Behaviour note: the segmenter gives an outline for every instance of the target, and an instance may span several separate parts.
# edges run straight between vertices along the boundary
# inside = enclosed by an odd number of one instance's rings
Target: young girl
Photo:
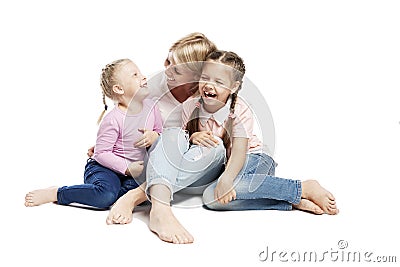
[[[246,104],[238,95],[245,70],[245,66],[241,58],[233,52],[215,51],[208,56],[204,64],[199,84],[200,97],[188,99],[183,105],[183,128],[188,130],[191,142],[198,145],[209,146],[213,145],[213,136],[217,136],[222,139],[226,149],[228,160],[224,171],[217,181],[207,187],[203,194],[203,201],[208,208],[216,210],[233,210],[266,209],[289,210],[295,208],[319,214],[325,213],[330,214],[338,214],[334,196],[319,185],[317,181],[312,180],[304,181],[278,178],[274,176],[276,164],[270,156],[263,152],[263,145],[253,132],[253,119],[252,112]]]
[[[162,121],[159,111],[151,100],[145,99],[149,92],[147,85],[146,77],[142,75],[138,67],[130,59],[121,59],[108,64],[102,71],[100,84],[102,89],[104,109],[99,119],[100,124],[97,136],[94,156],[89,159],[85,167],[84,178],[84,184],[78,185],[46,188],[33,191],[25,195],[25,206],[30,207],[57,201],[58,204],[65,205],[77,203],[100,208],[108,208],[121,196],[131,189],[137,188],[138,184],[134,178],[141,177],[146,150],[157,138],[162,129]],[[115,106],[105,117],[104,114],[107,109],[106,96],[115,102]]]

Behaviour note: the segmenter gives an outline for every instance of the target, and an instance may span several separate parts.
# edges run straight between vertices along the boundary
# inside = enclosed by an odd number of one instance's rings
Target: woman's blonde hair
[[[106,65],[102,70],[101,76],[100,79],[100,87],[101,85],[103,99],[104,109],[101,114],[97,122],[99,124],[101,121],[108,107],[106,103],[106,96],[112,100],[115,100],[115,96],[113,90],[113,86],[119,83],[118,82],[117,74],[121,67],[127,63],[131,62],[131,60],[129,59],[118,59]]]
[[[189,34],[184,37],[180,39],[172,45],[169,51],[173,53],[173,57],[177,64],[188,63],[184,64],[193,71],[200,73],[201,71],[201,64],[206,58],[210,53],[216,51],[217,49],[216,45],[212,42],[203,34],[198,32],[193,33]]]

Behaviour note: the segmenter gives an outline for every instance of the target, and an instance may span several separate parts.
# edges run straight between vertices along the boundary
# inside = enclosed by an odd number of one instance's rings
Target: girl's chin
[[[223,105],[225,104],[217,99],[213,98],[208,98],[203,96],[203,100],[206,104],[211,105]]]

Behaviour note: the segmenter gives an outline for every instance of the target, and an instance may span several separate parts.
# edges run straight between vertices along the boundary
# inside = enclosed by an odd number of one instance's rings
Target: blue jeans
[[[85,167],[84,176],[84,184],[78,185],[59,187],[57,194],[57,203],[63,205],[68,205],[72,203],[77,203],[103,209],[107,209],[121,196],[130,190],[138,187],[138,185],[133,177],[126,176],[115,172],[101,165],[92,159],[89,159]]]
[[[276,210],[292,210],[292,204],[297,204],[300,202],[302,189],[300,181],[275,177],[275,169],[276,165],[273,159],[269,156],[263,153],[256,154],[248,154],[243,168],[234,181],[234,186],[236,193],[236,199],[226,204],[221,204],[214,200],[214,192],[217,181],[207,187],[203,194],[203,202],[206,207],[213,210],[267,210],[271,209]]]
[[[155,144],[153,144],[150,150],[149,158],[146,171],[147,185],[146,192],[149,196],[149,188],[156,184],[162,184],[168,187],[171,192],[171,201],[174,193],[181,190],[186,193],[195,194],[202,194],[205,188],[212,182],[219,177],[223,170],[225,161],[225,150],[222,140],[217,137],[219,144],[215,147],[210,148],[194,145],[190,145],[189,138],[187,132],[177,127],[165,128]]]

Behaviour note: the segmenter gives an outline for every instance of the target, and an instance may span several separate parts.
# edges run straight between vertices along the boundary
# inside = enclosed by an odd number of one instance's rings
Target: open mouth
[[[207,98],[215,98],[217,95],[213,93],[209,92],[204,92],[204,96]]]
[[[171,77],[166,76],[167,81],[171,81],[169,82],[174,81],[176,80],[173,78],[169,78]]]

